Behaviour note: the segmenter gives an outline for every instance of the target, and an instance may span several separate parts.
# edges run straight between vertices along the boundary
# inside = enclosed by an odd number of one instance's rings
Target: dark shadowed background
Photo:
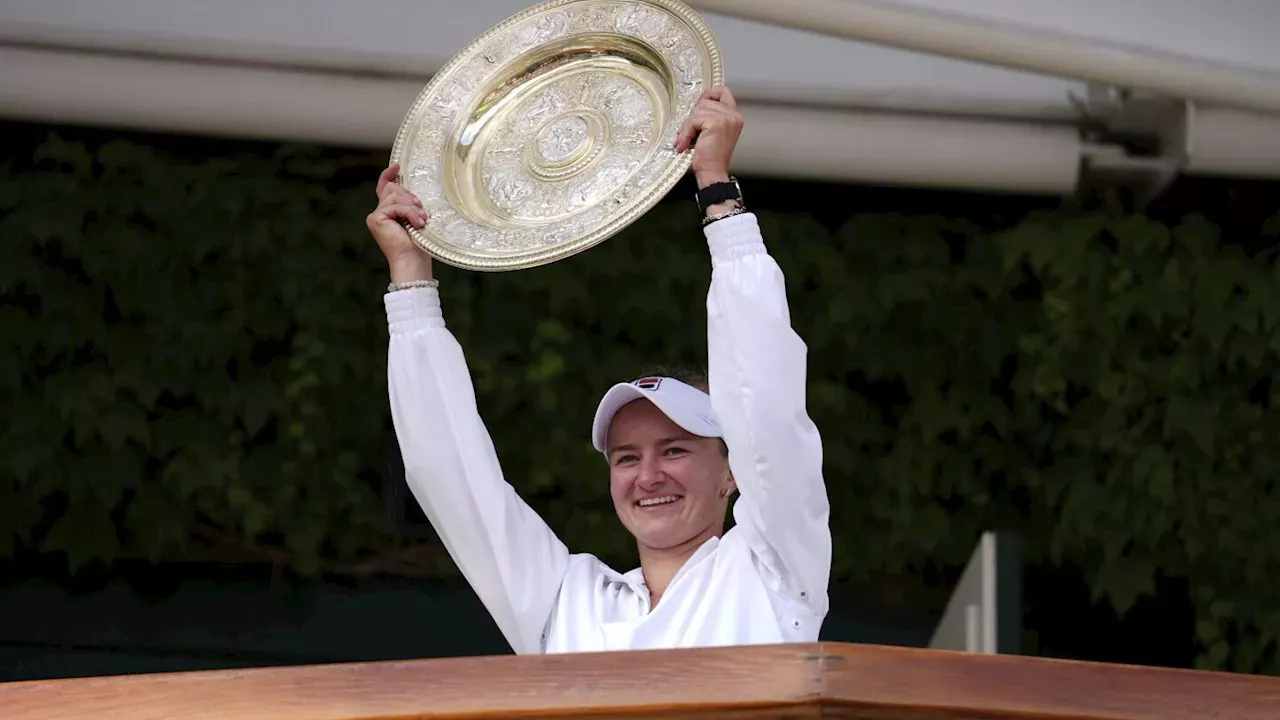
[[[4,124],[0,199],[0,680],[204,668],[500,653],[509,650],[399,487],[385,388],[384,262],[363,226],[384,156],[352,151]],[[829,639],[923,646],[981,532],[1004,529],[1023,537],[1025,654],[1280,673],[1280,447],[1280,387],[1273,386],[1280,352],[1279,186],[1183,179],[1154,206],[1137,211],[1118,201],[1067,205],[1032,199],[742,179],[787,282],[794,325],[810,346],[810,409],[824,435],[835,552]],[[610,508],[604,471],[586,436],[597,398],[611,383],[656,363],[703,364],[708,261],[686,185],[646,217],[605,245],[543,269],[488,275],[439,269],[447,321],[466,349],[480,404],[510,480],[572,547],[629,568],[635,553]]]

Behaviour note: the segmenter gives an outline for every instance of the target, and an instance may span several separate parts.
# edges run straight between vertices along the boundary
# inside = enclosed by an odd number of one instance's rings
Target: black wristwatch
[[[745,211],[746,207],[738,180],[731,176],[729,182],[714,183],[700,190],[694,195],[700,213],[705,214],[708,207],[721,203],[731,201],[737,201],[741,209]]]

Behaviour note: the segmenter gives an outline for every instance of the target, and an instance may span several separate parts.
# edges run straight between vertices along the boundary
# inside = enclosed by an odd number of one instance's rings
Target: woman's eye
[[[632,455],[625,455],[623,456],[619,456],[615,461],[615,465],[620,465],[627,464],[636,460],[636,456]]]
[[[671,447],[666,450],[664,454],[671,455],[679,455],[684,454],[687,452],[685,449],[677,447]]]

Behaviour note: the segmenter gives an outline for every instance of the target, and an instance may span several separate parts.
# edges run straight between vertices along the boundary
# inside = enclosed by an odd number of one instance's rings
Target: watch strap
[[[705,212],[707,208],[720,203],[731,201],[738,201],[740,205],[744,204],[741,190],[736,178],[731,178],[729,182],[714,183],[698,191],[695,197],[700,210]]]

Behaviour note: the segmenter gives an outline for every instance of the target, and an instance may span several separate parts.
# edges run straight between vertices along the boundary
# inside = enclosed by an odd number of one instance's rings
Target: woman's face
[[[615,509],[620,519],[642,547],[661,550],[672,548],[704,536],[718,535],[723,529],[728,499],[735,486],[720,439],[694,436],[678,426],[648,400],[636,400],[623,407],[613,418],[608,435],[611,493]]]

